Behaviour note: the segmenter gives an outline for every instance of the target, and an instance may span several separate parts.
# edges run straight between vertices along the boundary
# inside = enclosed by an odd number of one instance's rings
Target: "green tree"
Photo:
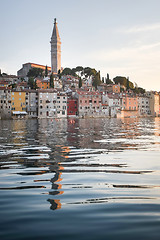
[[[32,89],[36,89],[36,85],[37,86],[35,81],[33,77],[29,77],[28,82],[29,87]]]
[[[100,71],[98,71],[94,77],[92,85],[97,89],[97,86],[101,84],[100,73]]]
[[[62,75],[71,75],[72,73],[72,69],[68,68],[64,68],[63,72],[62,70]]]
[[[41,77],[43,72],[43,69],[37,68],[31,68],[28,73],[27,76],[28,77],[39,77],[37,76]]]
[[[50,88],[54,88],[54,83],[53,74],[51,74],[50,77]]]
[[[126,89],[129,90],[130,89],[129,78],[127,78]]]
[[[135,93],[140,94],[140,93],[143,94],[147,91],[146,90],[140,87],[135,87],[133,90]]]
[[[109,78],[109,74],[107,72],[106,84],[113,84],[113,83]]]
[[[83,87],[82,86],[82,80],[80,76],[79,78],[79,88]]]
[[[46,64],[45,71],[45,77],[49,76],[48,75],[48,68]]]

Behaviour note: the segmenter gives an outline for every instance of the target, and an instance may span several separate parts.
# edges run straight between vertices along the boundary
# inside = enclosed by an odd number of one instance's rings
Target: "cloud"
[[[144,25],[140,25],[134,26],[130,28],[126,29],[123,28],[123,29],[118,30],[118,32],[127,33],[133,33],[146,32],[151,31],[160,30],[160,23],[153,23],[155,24]]]

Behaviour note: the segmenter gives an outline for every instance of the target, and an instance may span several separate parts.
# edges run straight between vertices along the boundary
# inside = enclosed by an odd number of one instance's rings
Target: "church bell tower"
[[[56,19],[55,17],[54,22],[54,26],[51,39],[50,44],[51,42],[51,69],[52,73],[53,73],[57,74],[60,69],[61,72],[61,40],[59,35]]]

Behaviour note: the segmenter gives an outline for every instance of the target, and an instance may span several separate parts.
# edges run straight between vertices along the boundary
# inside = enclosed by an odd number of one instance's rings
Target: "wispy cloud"
[[[145,32],[157,30],[159,29],[160,31],[160,23],[153,23],[155,24],[144,25],[140,25],[134,26],[130,28],[124,29],[124,28],[117,31],[119,32],[128,33],[132,33]]]

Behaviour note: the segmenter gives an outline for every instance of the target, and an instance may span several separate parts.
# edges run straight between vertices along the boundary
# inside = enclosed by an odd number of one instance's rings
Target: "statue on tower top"
[[[54,25],[56,22],[56,18],[54,18]]]

